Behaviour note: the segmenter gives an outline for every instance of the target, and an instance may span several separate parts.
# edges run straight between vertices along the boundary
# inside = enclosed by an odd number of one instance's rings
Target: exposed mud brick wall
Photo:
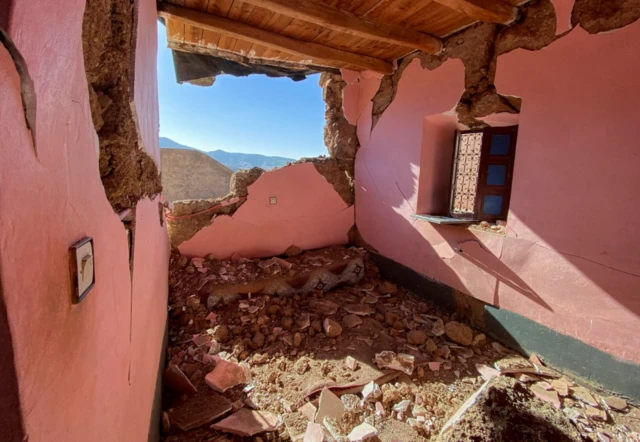
[[[4,45],[0,45],[0,128],[3,153],[0,157],[0,284],[12,337],[1,335],[14,353],[20,405],[13,410],[23,415],[25,439],[31,442],[145,441],[158,423],[151,418],[167,312],[167,274],[169,247],[166,232],[158,218],[159,197],[138,199],[148,189],[140,184],[140,192],[129,192],[115,203],[118,208],[135,201],[132,269],[127,232],[106,196],[100,169],[84,60],[82,32],[86,0],[45,1],[41,0],[15,0],[6,31],[25,60],[37,99],[36,130],[33,135],[25,122],[20,77]],[[128,12],[126,50],[118,56],[133,59],[132,46],[150,56],[135,66],[142,79],[155,79],[157,9],[153,0],[138,1],[138,20]],[[141,134],[157,133],[157,105],[153,80],[136,84],[137,93],[146,93],[149,100],[132,100],[129,87],[110,77],[101,92],[114,101],[105,112],[121,119],[118,90],[127,93],[121,104],[129,110],[131,101],[136,102]],[[95,286],[81,303],[72,305],[72,288],[69,276],[69,246],[86,236],[94,238]],[[114,126],[112,135],[118,143],[139,149],[138,134]],[[156,168],[149,156],[159,155],[159,146],[147,136],[144,149],[154,155],[137,156]],[[94,17],[97,27],[110,22],[109,8]],[[126,66],[115,59],[102,58],[103,65]],[[7,352],[0,367],[12,362]],[[4,386],[10,379],[2,377]]]
[[[170,201],[216,198],[224,197],[229,191],[229,184],[233,172],[228,168],[206,154],[196,150],[162,148],[161,155],[163,170],[162,177],[163,193],[166,199]]]
[[[326,123],[324,131],[325,144],[331,157],[335,159],[340,167],[347,172],[349,176],[353,176],[353,166],[356,152],[359,146],[355,126],[349,123],[345,117],[342,104],[342,91],[347,85],[340,75],[336,74],[322,73],[320,77],[320,84],[323,89],[323,97],[326,106],[325,117]]]
[[[82,29],[83,37],[84,62],[89,91],[92,118],[100,143],[100,152],[99,161],[100,173],[108,199],[117,212],[134,206],[139,199],[145,196],[152,196],[161,193],[161,184],[157,165],[144,149],[138,131],[137,113],[133,98],[133,85],[135,72],[134,57],[137,31],[135,27],[135,3],[129,0],[87,0]]]
[[[639,362],[640,308],[640,262],[634,252],[640,245],[628,232],[638,231],[638,196],[631,190],[640,186],[635,128],[639,125],[635,94],[640,67],[637,43],[640,39],[639,5],[635,2],[539,1],[529,3],[515,24],[509,27],[481,24],[449,38],[444,52],[437,56],[415,54],[401,61],[397,72],[380,80],[380,89],[366,109],[359,109],[357,129],[360,145],[356,159],[356,224],[363,239],[385,256],[482,301],[519,314],[623,359]],[[451,167],[437,161],[433,139],[439,118],[452,132],[458,127],[479,127],[494,121],[519,121],[518,146],[506,235],[449,226],[438,226],[412,217],[424,204],[420,188],[430,181],[422,173]],[[347,87],[345,101],[355,92]]]

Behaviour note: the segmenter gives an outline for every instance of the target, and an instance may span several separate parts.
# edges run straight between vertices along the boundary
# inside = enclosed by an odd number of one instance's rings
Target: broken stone
[[[349,433],[348,438],[349,442],[360,442],[376,436],[378,433],[377,429],[368,423],[364,422],[356,427]]]
[[[412,345],[424,345],[427,340],[427,336],[425,332],[421,330],[413,330],[407,333],[407,342]]]
[[[376,410],[376,415],[379,417],[384,417],[386,414],[386,412],[382,403],[380,402],[376,402],[375,406]]]
[[[249,437],[259,433],[276,430],[280,423],[280,419],[275,415],[264,411],[250,410],[246,408],[242,408],[227,418],[213,425],[212,428],[221,431],[245,437]]]
[[[315,310],[322,315],[327,316],[335,314],[339,310],[339,305],[329,300],[323,299],[313,299],[309,301],[309,307]]]
[[[566,382],[562,381],[563,380],[556,379],[551,382],[551,385],[560,396],[565,397],[569,395],[569,388]]]
[[[322,425],[311,422],[308,422],[306,430],[304,434],[303,442],[323,442],[324,438],[323,429]]]
[[[587,406],[585,413],[590,419],[601,422],[605,422],[609,419],[608,418],[606,411],[591,406]]]
[[[343,320],[344,325],[349,328],[353,328],[358,326],[362,324],[362,321],[359,316],[358,316],[354,314],[351,314],[344,317]]]
[[[415,360],[414,356],[406,354],[399,354],[389,351],[384,351],[375,355],[374,362],[378,367],[382,369],[386,368],[401,371],[409,375],[413,374]]]
[[[506,354],[510,351],[508,349],[499,343],[497,342],[492,342],[491,346],[492,346],[494,350],[501,354]]]
[[[540,381],[540,378],[536,376],[530,374],[524,373],[516,373],[516,380],[517,378],[520,382],[529,383],[536,382]]]
[[[345,364],[347,367],[348,368],[353,371],[357,369],[358,368],[358,364],[354,357],[350,357],[352,356],[347,356],[345,360]]]
[[[311,422],[315,421],[315,417],[317,410],[317,408],[310,402],[306,402],[305,404],[298,408],[298,411],[304,416]]]
[[[187,394],[196,393],[197,389],[189,380],[179,367],[170,361],[164,373],[163,378],[164,385],[168,388],[178,393]]]
[[[393,406],[393,410],[398,413],[406,413],[406,412],[411,404],[412,403],[408,400],[402,400],[402,401],[398,403]]]
[[[425,350],[431,353],[433,353],[437,352],[438,348],[434,341],[432,339],[428,339],[425,343]]]
[[[214,390],[218,392],[223,393],[230,388],[247,383],[250,381],[245,370],[240,365],[223,360],[220,360],[212,371],[205,376],[206,383]]]
[[[375,313],[375,310],[367,304],[346,304],[343,308],[346,312],[359,316],[367,316]]]
[[[378,384],[376,384],[373,380],[367,384],[363,387],[362,394],[364,402],[372,402],[382,397],[382,392]]]
[[[318,409],[315,418],[315,422],[324,424],[324,420],[327,416],[338,421],[343,416],[346,411],[345,407],[341,400],[327,388],[324,388],[320,395]]]
[[[340,398],[344,405],[346,410],[349,412],[361,412],[363,409],[360,398],[354,394],[343,394]]]
[[[441,318],[437,318],[433,324],[432,330],[432,334],[435,336],[441,336],[445,334],[445,328],[444,323]]]
[[[228,339],[229,331],[226,325],[219,325],[214,328],[213,333],[212,335],[214,340],[221,343],[225,343]]]
[[[232,404],[223,396],[217,393],[213,393],[213,395],[200,395],[191,397],[170,411],[169,414],[170,421],[182,431],[188,431],[211,422],[232,410]]]
[[[472,345],[475,346],[482,346],[486,344],[486,337],[483,333],[476,335],[473,339]]]
[[[468,346],[472,345],[473,341],[473,332],[471,328],[465,325],[455,321],[449,321],[445,326],[445,332],[448,338],[457,343],[463,345]]]
[[[571,395],[575,398],[589,405],[594,406],[598,406],[598,403],[588,390],[586,388],[577,386],[571,389]]]
[[[323,324],[323,328],[326,336],[330,338],[334,338],[342,334],[342,328],[339,323],[329,318],[325,318]]]
[[[263,346],[265,341],[265,337],[262,333],[258,332],[257,332],[254,336],[252,340],[253,344],[258,348]]]
[[[561,408],[561,404],[560,400],[556,391],[552,389],[550,390],[546,388],[546,386],[541,383],[537,383],[530,387],[531,391],[540,399],[551,404],[556,408],[559,409]]]
[[[628,404],[627,404],[626,400],[623,399],[618,397],[612,396],[607,396],[609,397],[604,397],[602,398],[604,402],[609,408],[620,411],[626,409]]]
[[[387,281],[384,281],[380,286],[379,291],[384,295],[392,295],[396,293],[397,291],[397,286],[394,284]]]
[[[494,363],[495,367],[503,374],[521,373],[536,373],[536,371],[529,361],[518,355],[511,355],[503,358],[499,360]]]
[[[433,361],[428,363],[430,370],[436,372],[440,370],[441,363],[439,362],[433,362]]]

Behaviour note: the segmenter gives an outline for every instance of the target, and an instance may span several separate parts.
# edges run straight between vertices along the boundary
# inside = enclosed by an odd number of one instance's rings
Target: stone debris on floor
[[[465,324],[457,314],[442,313],[410,292],[382,279],[362,249],[334,247],[291,257],[251,260],[235,255],[230,261],[218,261],[212,256],[191,259],[175,254],[171,258],[168,363],[164,376],[163,415],[163,442],[297,441],[322,442],[457,440],[498,441],[588,440],[640,442],[640,411],[623,398],[604,394],[547,366],[536,354],[527,359]]]

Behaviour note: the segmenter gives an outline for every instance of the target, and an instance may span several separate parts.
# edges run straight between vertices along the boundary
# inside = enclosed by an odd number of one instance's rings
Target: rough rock
[[[465,325],[455,321],[449,321],[445,326],[445,332],[448,338],[457,343],[463,345],[468,346],[472,345],[473,341],[473,332],[471,328]]]
[[[623,399],[618,397],[612,396],[607,396],[609,397],[604,397],[602,398],[606,405],[611,408],[618,411],[626,409],[628,405],[626,401],[626,400]]]
[[[351,315],[346,315],[343,319],[343,321],[344,325],[348,328],[353,328],[358,326],[362,324],[362,319],[358,316],[354,314],[349,314]]]
[[[309,301],[309,307],[314,310],[318,312],[319,314],[327,316],[335,314],[339,308],[338,304],[328,300],[324,299],[316,300],[318,299],[313,299]]]
[[[415,356],[400,353],[400,355],[390,351],[384,351],[375,355],[374,361],[377,366],[382,369],[389,369],[401,371],[409,375],[413,373],[415,361]]]
[[[348,304],[343,307],[348,313],[353,314],[359,316],[368,316],[375,313],[375,310],[367,304]]]
[[[330,318],[326,318],[323,322],[323,328],[326,336],[330,338],[334,338],[342,334],[342,328],[339,323],[335,321]]]
[[[413,330],[407,333],[407,342],[412,345],[424,345],[427,340],[427,335],[424,331],[420,330]]]

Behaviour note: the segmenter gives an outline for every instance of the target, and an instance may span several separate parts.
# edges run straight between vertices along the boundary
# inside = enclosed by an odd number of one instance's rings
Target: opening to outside
[[[308,75],[306,79],[295,81],[288,77],[273,78],[260,74],[237,77],[224,72],[213,78],[178,84],[175,71],[196,70],[201,67],[181,63],[172,52],[167,43],[167,32],[163,23],[158,23],[159,52],[158,57],[158,72],[160,115],[160,144],[163,164],[162,179],[164,196],[170,201],[219,198],[228,194],[231,176],[234,172],[258,167],[265,170],[272,170],[303,158],[315,157],[327,154],[323,136],[325,106],[319,81],[320,74]]]

